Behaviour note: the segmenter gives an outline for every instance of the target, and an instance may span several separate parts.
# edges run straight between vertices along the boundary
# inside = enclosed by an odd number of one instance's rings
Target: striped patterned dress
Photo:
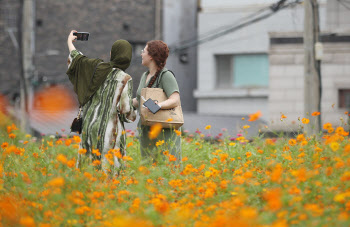
[[[86,164],[93,162],[106,173],[114,175],[119,171],[122,166],[122,157],[126,155],[125,145],[126,141],[124,122],[133,122],[136,118],[136,113],[132,105],[132,93],[133,85],[131,76],[119,69],[113,69],[109,74],[104,82],[89,101],[83,107],[83,124],[80,147],[87,150],[86,154],[79,154],[78,157],[77,167],[82,168],[86,167]]]

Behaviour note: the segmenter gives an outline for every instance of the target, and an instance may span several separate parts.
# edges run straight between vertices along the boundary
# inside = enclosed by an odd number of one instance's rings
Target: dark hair
[[[152,78],[148,85],[148,87],[151,87],[153,85],[157,78],[161,70],[165,67],[166,61],[169,55],[169,49],[167,45],[167,44],[160,40],[154,40],[147,42],[147,48],[148,54],[152,57],[155,62],[157,66],[157,70],[155,74]]]

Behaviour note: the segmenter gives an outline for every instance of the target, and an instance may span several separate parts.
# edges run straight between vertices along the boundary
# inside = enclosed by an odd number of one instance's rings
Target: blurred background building
[[[266,11],[273,12],[271,5],[277,1],[270,0],[235,1],[221,0],[216,1],[204,0],[201,5],[202,10],[199,14],[198,25],[198,34],[218,33],[227,30],[226,34],[217,38],[198,47],[198,61],[197,88],[194,93],[197,101],[198,112],[209,114],[242,115],[255,112],[261,110],[263,119],[267,122],[271,130],[282,131],[294,131],[298,129],[298,118],[307,117],[312,121],[312,116],[305,116],[304,105],[304,51],[303,40],[304,18],[304,4],[296,4],[277,11],[275,14],[265,19],[248,25],[234,32],[229,31],[243,21],[247,21],[266,14]],[[350,14],[350,2],[343,0],[319,0],[319,21],[324,52],[321,68],[322,82],[322,89],[321,114],[323,123],[328,122],[337,125],[341,124],[340,118],[346,119],[344,112],[350,109],[350,36],[349,18]],[[283,113],[287,118],[282,121],[280,120]]]
[[[133,77],[135,94],[141,74],[147,69],[141,65],[140,53],[147,41],[154,39],[164,40],[169,46],[171,50],[166,66],[175,73],[180,88],[182,105],[185,115],[185,128],[195,129],[199,125],[194,123],[204,119],[210,124],[209,119],[216,119],[218,126],[235,127],[237,120],[259,110],[262,112],[262,120],[256,123],[256,132],[260,123],[268,124],[272,130],[296,130],[298,123],[298,117],[305,117],[304,104],[304,52],[303,40],[304,18],[304,6],[297,0],[280,1],[276,0],[129,0],[107,0],[102,3],[87,0],[69,1],[64,0],[58,1],[30,0],[34,3],[33,10],[34,29],[32,34],[33,68],[28,79],[32,92],[31,128],[37,133],[54,133],[58,128],[67,129],[77,111],[77,105],[71,85],[66,75],[68,50],[66,40],[71,29],[90,32],[89,42],[75,42],[76,47],[87,56],[108,61],[111,46],[116,39],[127,39],[133,46],[133,61],[127,72]],[[323,46],[323,57],[321,66],[322,82],[322,123],[329,122],[339,125],[339,120],[350,107],[350,7],[349,0],[319,0],[319,21]],[[20,83],[23,72],[22,49],[23,0],[1,0],[0,5],[0,93],[6,96],[11,104],[19,110]],[[71,108],[62,114],[61,118],[53,118],[43,123],[41,118],[40,101],[34,100],[36,95],[54,85],[60,85],[66,89],[73,101]],[[287,115],[287,119],[280,121],[281,114]]]

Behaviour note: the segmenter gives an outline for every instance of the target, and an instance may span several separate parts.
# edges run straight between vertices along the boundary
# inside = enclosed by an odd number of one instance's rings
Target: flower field
[[[204,139],[204,134],[211,130],[209,125],[193,134],[176,133],[182,137],[182,157],[181,164],[177,165],[176,159],[165,151],[165,157],[154,164],[143,164],[139,152],[139,144],[134,132],[128,130],[127,155],[123,158],[126,167],[119,176],[111,179],[95,168],[96,163],[92,163],[81,170],[75,168],[80,139],[78,136],[46,137],[37,140],[30,135],[22,134],[12,122],[2,121],[0,133],[0,226],[188,226],[350,226],[350,142],[348,134],[343,127],[334,127],[328,123],[324,124],[325,133],[318,139],[307,137],[301,133],[292,138],[256,138],[250,141],[244,138],[244,128],[242,135],[230,135],[224,129],[215,142]],[[158,148],[162,153],[162,141],[158,141]]]

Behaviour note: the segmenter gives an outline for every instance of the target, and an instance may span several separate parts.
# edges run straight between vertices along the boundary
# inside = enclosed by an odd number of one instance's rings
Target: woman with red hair
[[[169,48],[163,41],[157,40],[148,41],[145,47],[141,52],[142,64],[148,68],[148,71],[144,72],[140,80],[140,83],[137,92],[137,97],[133,99],[133,103],[134,107],[138,108],[138,112],[140,113],[140,101],[142,88],[153,88],[158,87],[163,89],[168,99],[158,103],[161,109],[170,109],[180,105],[180,99],[179,88],[176,80],[174,74],[165,68],[166,62],[169,55]],[[156,139],[151,139],[147,136],[151,128],[149,126],[141,125],[141,118],[138,124],[139,132],[141,154],[143,159],[152,159],[154,163],[158,155],[156,147],[156,143],[159,141],[164,141],[165,149],[162,150],[168,150],[170,154],[176,157],[177,161],[181,161],[181,137],[177,135],[173,128],[163,128],[161,132]]]

